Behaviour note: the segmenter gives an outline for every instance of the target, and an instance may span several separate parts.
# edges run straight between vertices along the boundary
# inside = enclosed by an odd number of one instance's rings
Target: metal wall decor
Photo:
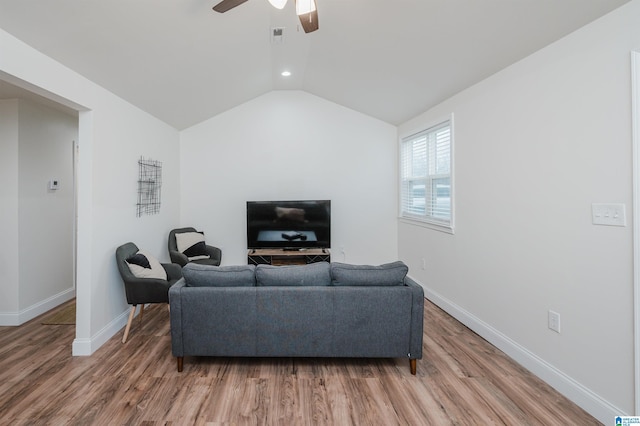
[[[141,157],[138,162],[139,166],[138,191],[137,218],[145,214],[149,215],[159,213],[161,204],[162,167],[161,162]]]

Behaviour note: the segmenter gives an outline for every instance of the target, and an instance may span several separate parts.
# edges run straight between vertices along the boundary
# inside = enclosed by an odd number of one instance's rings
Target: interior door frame
[[[634,274],[633,296],[634,314],[634,387],[635,415],[640,415],[640,51],[631,51],[632,109],[633,183],[633,216]]]

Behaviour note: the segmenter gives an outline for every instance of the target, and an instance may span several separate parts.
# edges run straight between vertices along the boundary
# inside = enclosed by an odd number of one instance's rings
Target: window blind
[[[451,152],[451,121],[447,120],[435,126],[413,135],[402,139],[400,158],[401,163],[400,216],[406,218],[442,225],[451,225],[452,221]]]

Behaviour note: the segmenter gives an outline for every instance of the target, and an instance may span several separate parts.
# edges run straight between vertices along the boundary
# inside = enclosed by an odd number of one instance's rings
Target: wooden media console
[[[253,265],[265,264],[278,266],[289,265],[301,265],[319,262],[330,262],[330,251],[327,249],[308,248],[310,249],[289,250],[285,249],[250,249],[248,252],[248,264]]]

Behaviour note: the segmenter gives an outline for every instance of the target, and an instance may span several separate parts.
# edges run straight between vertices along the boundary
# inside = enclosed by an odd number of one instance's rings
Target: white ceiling
[[[307,35],[299,29],[292,0],[281,11],[271,7],[267,0],[251,0],[224,14],[218,14],[211,9],[219,0],[0,0],[0,28],[178,129],[184,129],[271,90],[300,89],[393,124],[402,123],[456,93],[536,51],[625,3],[630,0],[317,0],[320,29]],[[284,43],[271,44],[271,27],[285,27]],[[279,75],[284,68],[294,73],[288,79]]]

